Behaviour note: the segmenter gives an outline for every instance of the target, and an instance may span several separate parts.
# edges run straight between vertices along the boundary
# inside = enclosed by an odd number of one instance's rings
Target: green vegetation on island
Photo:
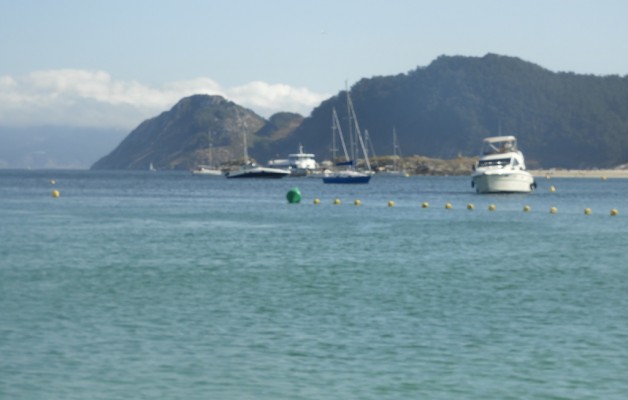
[[[393,154],[393,129],[397,131],[398,142],[411,173],[435,173],[439,167],[435,159],[458,160],[477,156],[483,137],[505,134],[516,135],[530,168],[610,168],[628,162],[628,77],[580,75],[568,72],[554,72],[514,57],[487,54],[483,57],[441,56],[426,67],[419,67],[405,74],[364,78],[351,87],[351,94],[362,130],[368,130],[371,143],[379,157]],[[267,120],[248,110],[218,96],[197,95],[183,99],[170,110],[142,123],[111,153],[94,164],[93,169],[146,169],[151,162],[159,169],[190,169],[208,159],[208,145],[211,145],[212,159],[220,163],[232,163],[242,158],[242,133],[247,134],[248,153],[260,163],[295,152],[300,145],[320,161],[330,158],[332,108],[336,109],[342,123],[346,123],[346,93],[341,91],[315,108],[307,118],[292,113],[279,113]],[[416,161],[425,156],[423,163]]]

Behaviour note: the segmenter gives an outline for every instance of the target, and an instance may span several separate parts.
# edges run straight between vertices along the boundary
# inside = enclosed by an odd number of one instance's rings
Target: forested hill
[[[294,130],[303,119],[300,115],[291,113],[278,113],[266,120],[251,111],[219,96],[195,95],[181,99],[171,110],[143,122],[126,137],[113,151],[96,162],[91,169],[134,169],[147,170],[151,165],[157,169],[174,170],[190,170],[201,164],[213,164],[220,165],[243,162],[245,135],[247,147],[266,148],[269,141],[283,137]]]
[[[512,134],[518,136],[519,144],[531,166],[575,168],[611,167],[628,162],[628,77],[583,75],[551,71],[517,58],[490,54],[483,57],[442,56],[426,67],[420,67],[406,74],[362,79],[350,89],[361,128],[368,131],[377,155],[392,154],[392,132],[395,127],[403,155],[419,154],[432,157],[449,158],[459,155],[476,155],[479,151],[482,138],[499,134]],[[274,157],[275,153],[293,151],[302,143],[307,152],[315,152],[319,159],[328,158],[331,145],[331,123],[332,107],[336,108],[342,121],[346,121],[346,94],[341,92],[317,107],[292,134],[277,141],[270,147],[254,151],[256,158],[263,160]]]
[[[483,57],[441,56],[429,65],[403,74],[362,79],[350,88],[360,127],[369,134],[376,156],[393,154],[393,128],[396,132],[403,156],[419,155],[435,158],[449,158],[478,155],[483,137],[501,134],[516,135],[530,167],[559,168],[606,168],[628,163],[628,77],[583,75],[551,71],[517,58],[489,54]],[[92,169],[147,169],[151,163],[158,169],[191,169],[202,163],[236,163],[243,158],[243,134],[247,136],[248,154],[261,163],[296,152],[301,144],[320,161],[330,158],[332,108],[336,108],[342,124],[346,127],[346,92],[342,91],[321,104],[306,118],[290,113],[279,113],[266,120],[253,112],[219,96],[197,95],[182,99],[172,109],[142,123],[113,151],[93,165]]]

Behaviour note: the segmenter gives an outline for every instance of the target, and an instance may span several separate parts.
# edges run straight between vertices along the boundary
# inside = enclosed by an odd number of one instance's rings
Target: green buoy
[[[292,204],[296,204],[300,202],[302,198],[301,191],[297,188],[295,187],[290,189],[287,193],[286,197],[288,202]]]

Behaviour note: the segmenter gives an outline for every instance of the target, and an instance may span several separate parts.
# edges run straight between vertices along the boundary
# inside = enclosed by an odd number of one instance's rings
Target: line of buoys
[[[301,201],[302,197],[300,190],[296,187],[289,190],[286,196],[289,203],[298,203]],[[610,211],[610,216],[615,216],[619,215],[619,210],[613,207]],[[557,214],[559,209],[555,206],[551,206],[549,210],[550,214]],[[57,198],[60,197],[60,191],[55,189],[51,193],[53,198]],[[591,215],[593,210],[587,206],[584,210],[584,215]],[[468,203],[466,207],[469,211],[475,210],[475,205],[472,203]],[[488,209],[491,212],[496,211],[497,208],[495,204],[489,204]],[[452,203],[447,202],[444,207],[447,211],[453,209]],[[523,205],[523,211],[527,213],[533,209],[528,205]],[[338,197],[333,200],[333,205],[340,205],[341,201]],[[421,202],[421,208],[429,208],[429,202]],[[361,200],[355,199],[353,203],[356,206],[361,206],[362,204]],[[395,207],[395,202],[391,199],[387,204],[388,207]],[[314,198],[313,204],[317,205],[321,202],[319,198]],[[549,189],[552,190],[553,186]]]

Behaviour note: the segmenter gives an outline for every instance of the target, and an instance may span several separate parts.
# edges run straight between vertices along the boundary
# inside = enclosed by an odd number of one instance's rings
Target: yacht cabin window
[[[500,159],[484,160],[480,160],[478,164],[478,167],[487,167],[498,166],[500,167],[510,165],[511,161],[511,158],[502,158]]]

